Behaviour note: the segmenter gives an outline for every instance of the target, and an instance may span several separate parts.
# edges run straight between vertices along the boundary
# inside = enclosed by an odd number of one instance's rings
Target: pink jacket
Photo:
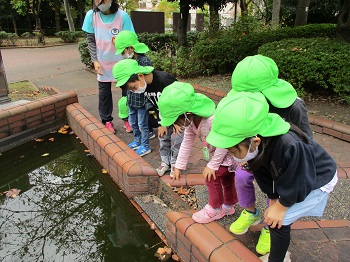
[[[207,165],[211,169],[218,170],[220,166],[228,166],[235,165],[235,171],[239,165],[229,154],[227,149],[216,148],[206,143],[206,138],[209,133],[210,132],[214,115],[213,115],[208,118],[202,118],[202,119],[197,129],[193,123],[187,127],[184,132],[184,136],[178,155],[175,165],[176,168],[183,170],[185,170],[193,147],[196,136],[202,141],[203,147],[207,145],[210,155],[210,160]]]

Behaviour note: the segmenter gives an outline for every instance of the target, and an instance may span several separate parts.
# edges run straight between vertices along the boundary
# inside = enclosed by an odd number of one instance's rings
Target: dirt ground
[[[309,114],[316,115],[324,118],[333,120],[337,122],[345,124],[350,125],[350,105],[345,103],[340,102],[338,96],[325,93],[317,92],[309,93],[302,97],[306,103]],[[215,75],[217,76],[205,77],[201,77],[185,79],[181,79],[181,81],[185,81],[194,84],[198,84],[207,87],[224,91],[231,91],[231,75]]]

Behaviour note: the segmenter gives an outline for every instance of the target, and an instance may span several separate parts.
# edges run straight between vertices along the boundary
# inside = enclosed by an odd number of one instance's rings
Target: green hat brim
[[[143,43],[137,42],[139,43],[132,44],[122,47],[120,47],[116,49],[116,53],[115,54],[117,55],[122,54],[125,49],[126,48],[130,46],[132,46],[133,47],[135,52],[140,54],[144,54],[148,52],[149,50],[148,46]]]
[[[125,96],[121,98],[118,101],[118,116],[123,119],[123,118],[127,118],[129,115],[129,107],[126,105],[127,101],[127,97]]]
[[[178,116],[173,117],[169,117],[163,118],[161,115],[161,123],[160,121],[161,126],[169,126],[173,125],[176,120],[177,120]]]
[[[115,87],[120,87],[124,85],[129,79],[133,74],[148,74],[154,71],[154,67],[148,66],[138,66],[135,70],[126,72],[124,76],[117,80]]]
[[[274,106],[278,108],[286,108],[292,105],[297,98],[297,93],[296,91],[290,83],[284,80],[281,79],[277,79],[279,80],[272,86],[273,87],[267,88],[261,91],[270,103]]]

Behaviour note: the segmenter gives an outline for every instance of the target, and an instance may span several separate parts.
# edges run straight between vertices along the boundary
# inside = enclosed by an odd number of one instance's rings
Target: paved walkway
[[[342,171],[342,178],[331,196],[322,221],[316,222],[311,218],[296,225],[292,234],[292,242],[290,248],[293,256],[291,261],[350,261],[350,196],[349,192],[350,182],[350,162],[350,143],[325,135],[315,133],[314,139],[324,147],[336,160]],[[19,49],[1,49],[8,83],[28,80],[38,87],[50,86],[58,89],[63,92],[68,91],[76,91],[81,105],[99,120],[97,105],[98,101],[96,75],[85,69],[80,60],[76,45],[69,45],[49,48]],[[200,174],[206,162],[201,159],[201,143],[196,143],[189,163],[188,174]],[[259,235],[260,225],[238,239],[253,251]],[[133,139],[132,134],[126,133],[122,127],[122,121],[118,118],[116,109],[113,114],[115,118],[114,122],[117,129],[116,135],[128,144]],[[152,153],[143,157],[155,167],[159,164],[158,139],[152,139],[151,144]],[[237,215],[223,218],[220,222],[226,229]],[[202,186],[198,190],[201,194],[200,198],[205,205],[207,200],[206,187]],[[265,201],[264,197],[257,188],[258,204],[263,210]],[[113,89],[113,97],[115,104],[121,95],[120,89]],[[167,180],[168,176],[163,179]]]

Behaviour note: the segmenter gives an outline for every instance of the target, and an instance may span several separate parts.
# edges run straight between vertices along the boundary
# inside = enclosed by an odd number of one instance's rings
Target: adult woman
[[[271,199],[269,206],[265,212],[265,222],[270,226],[271,242],[271,252],[264,257],[265,261],[283,261],[286,255],[290,240],[290,225],[303,216],[322,216],[328,197],[337,182],[336,163],[322,147],[302,132],[299,128],[284,121],[278,114],[269,113],[269,106],[263,94],[259,93],[240,92],[223,99],[218,106],[214,118],[212,129],[207,138],[207,143],[220,148],[227,148],[236,161],[241,162],[248,161],[249,167],[262,191]]]
[[[112,74],[112,68],[115,63],[123,59],[122,55],[115,55],[114,37],[122,30],[129,30],[134,32],[134,28],[131,20],[127,13],[119,9],[119,6],[115,0],[95,0],[93,9],[87,12],[84,21],[82,29],[87,33],[87,37],[88,47],[90,54],[97,76],[99,91],[99,112],[102,123],[113,133],[115,133],[114,126],[112,122],[113,103],[111,90],[112,84],[115,80]]]

